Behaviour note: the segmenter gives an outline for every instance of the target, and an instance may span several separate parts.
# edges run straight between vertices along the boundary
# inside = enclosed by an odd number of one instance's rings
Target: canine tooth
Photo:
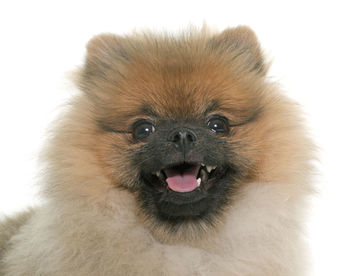
[[[197,181],[197,187],[199,187],[201,183],[201,178],[198,178]]]
[[[156,175],[159,179],[160,175],[160,171],[157,171],[156,174]]]
[[[207,170],[209,174],[212,170],[216,169],[216,166],[207,166]]]

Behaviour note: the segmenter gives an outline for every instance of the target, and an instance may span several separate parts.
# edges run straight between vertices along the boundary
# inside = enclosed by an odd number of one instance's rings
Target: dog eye
[[[227,118],[220,116],[214,116],[208,120],[207,123],[208,128],[213,132],[217,134],[227,134],[229,131],[229,126]]]
[[[154,125],[150,122],[142,120],[140,121],[139,121],[134,124],[132,133],[135,140],[142,140],[146,138],[155,131],[155,129]]]

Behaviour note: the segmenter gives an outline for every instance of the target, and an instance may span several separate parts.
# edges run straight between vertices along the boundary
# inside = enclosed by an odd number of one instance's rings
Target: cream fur
[[[267,84],[265,89],[276,101],[266,116],[274,116],[270,127],[266,122],[260,127],[276,131],[276,135],[266,137],[266,143],[259,146],[269,149],[259,168],[261,173],[257,179],[243,185],[218,226],[197,238],[163,238],[168,234],[150,230],[139,215],[135,198],[131,192],[113,187],[110,179],[101,166],[92,145],[98,143],[90,120],[88,102],[84,95],[77,96],[59,121],[45,151],[43,162],[47,165],[42,195],[46,198],[46,203],[31,214],[13,223],[5,222],[0,225],[0,250],[1,264],[0,275],[6,276],[37,275],[180,275],[289,276],[303,276],[306,272],[305,254],[307,250],[303,242],[302,229],[303,216],[308,197],[312,192],[310,177],[313,144],[307,139],[300,115],[299,108],[291,101],[283,96],[273,84]],[[283,126],[287,126],[286,133]]]

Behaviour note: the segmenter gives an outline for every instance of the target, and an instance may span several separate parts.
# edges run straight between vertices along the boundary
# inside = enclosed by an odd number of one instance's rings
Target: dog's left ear
[[[217,49],[230,52],[234,54],[234,58],[236,61],[241,63],[241,68],[259,75],[265,75],[267,71],[268,67],[265,63],[263,55],[257,38],[255,34],[249,27],[245,26],[239,26],[235,28],[229,28],[225,30],[213,38],[211,41],[212,46]]]

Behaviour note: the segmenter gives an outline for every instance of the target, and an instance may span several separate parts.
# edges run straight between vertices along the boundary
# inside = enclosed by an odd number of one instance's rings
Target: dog
[[[42,195],[44,202],[41,206],[4,220],[0,225],[0,274],[8,276],[31,275],[182,275],[297,276],[306,274],[307,262],[306,246],[302,234],[304,213],[313,190],[311,176],[313,168],[314,145],[307,132],[299,105],[292,100],[267,76],[268,66],[256,35],[249,27],[240,26],[219,32],[193,28],[178,34],[144,32],[127,35],[100,34],[88,42],[85,62],[74,78],[80,92],[71,101],[67,109],[56,122],[51,137],[47,142],[42,159],[45,169],[42,184]]]

